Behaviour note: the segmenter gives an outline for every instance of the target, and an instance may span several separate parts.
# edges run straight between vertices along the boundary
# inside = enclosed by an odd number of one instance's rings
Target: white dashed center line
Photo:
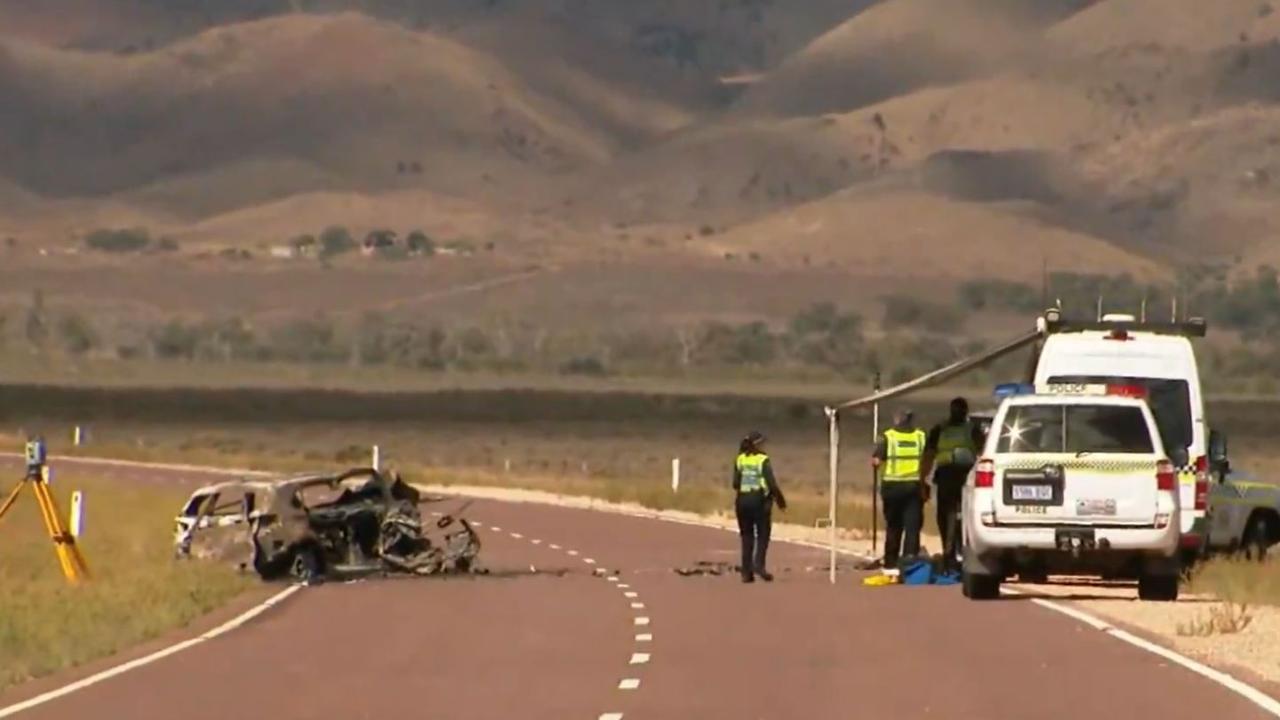
[[[631,590],[629,584],[621,582],[618,575],[608,575],[610,571],[596,566],[592,571],[592,576],[601,576],[624,592],[624,597],[631,601],[629,605],[632,610],[643,610],[646,605],[642,602],[637,601],[638,593]],[[648,665],[653,657],[649,652],[632,652],[629,661],[630,666]],[[638,677],[623,678],[618,685],[618,690],[635,690],[639,688],[641,681]],[[565,549],[560,545],[553,543],[546,543],[550,549],[564,552],[569,556],[577,558],[580,554],[578,550]],[[620,712],[607,712],[599,715],[597,720],[623,720],[624,715]],[[652,623],[648,616],[635,616],[632,621],[636,627],[647,627]],[[639,633],[634,635],[636,643],[651,643],[654,639],[652,633]],[[597,561],[589,556],[580,558],[586,565],[597,565]],[[508,536],[517,540],[527,539],[521,533],[510,531]],[[527,541],[533,545],[543,545],[543,540],[534,538]],[[501,532],[503,528],[496,526],[488,526],[492,532]],[[482,527],[482,523],[474,521],[473,526]],[[432,513],[438,517],[442,514]]]

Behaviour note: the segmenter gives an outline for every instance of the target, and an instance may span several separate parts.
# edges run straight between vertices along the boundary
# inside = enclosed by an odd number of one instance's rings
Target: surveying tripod
[[[23,488],[29,486],[35,494],[45,526],[53,542],[64,577],[73,584],[88,579],[89,575],[87,564],[76,543],[75,537],[64,527],[54,498],[48,486],[48,467],[46,461],[45,446],[43,440],[34,440],[27,443],[25,451],[26,475],[13,489],[0,507],[1,520],[15,503]]]

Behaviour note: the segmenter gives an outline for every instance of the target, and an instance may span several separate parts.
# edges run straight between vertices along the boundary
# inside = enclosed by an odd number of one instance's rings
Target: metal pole
[[[871,525],[872,529],[871,550],[872,557],[875,558],[878,542],[878,473],[873,465],[872,469],[871,496],[871,504],[872,512]],[[877,401],[873,406],[873,416],[872,439],[873,446],[879,441],[880,406]],[[878,393],[881,389],[881,374],[877,372],[875,376],[873,392]]]
[[[829,540],[830,546],[829,569],[829,580],[831,584],[836,584],[837,534],[839,439],[838,410],[828,407],[826,411],[829,421],[829,517]]]

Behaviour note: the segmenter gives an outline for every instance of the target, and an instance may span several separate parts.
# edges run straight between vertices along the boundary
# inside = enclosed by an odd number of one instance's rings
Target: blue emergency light
[[[1035,394],[1035,385],[1027,383],[1003,383],[996,386],[993,393],[996,399],[1000,400],[1014,396]]]

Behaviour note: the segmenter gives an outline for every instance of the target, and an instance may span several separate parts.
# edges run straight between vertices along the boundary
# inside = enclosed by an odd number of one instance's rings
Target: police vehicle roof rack
[[[1081,321],[1066,318],[1060,308],[1050,308],[1042,315],[1044,333],[1055,333],[1093,331],[1147,332],[1156,334],[1177,335],[1185,337],[1204,338],[1207,333],[1207,323],[1202,317],[1192,317],[1185,320],[1168,322],[1138,320],[1128,316],[1106,316],[1098,320]]]

